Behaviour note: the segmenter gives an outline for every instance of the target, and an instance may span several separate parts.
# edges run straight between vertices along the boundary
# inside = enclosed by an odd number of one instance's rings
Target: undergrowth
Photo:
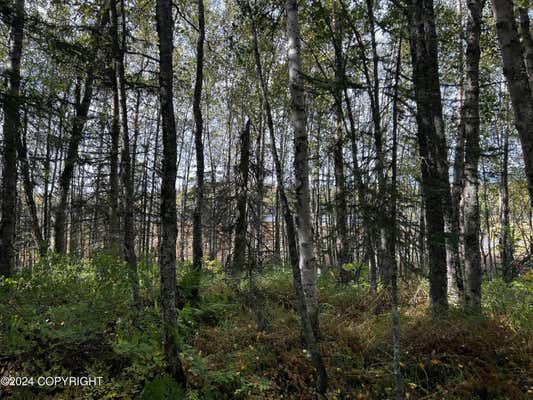
[[[103,254],[81,262],[49,257],[28,272],[0,282],[0,375],[23,376],[102,376],[101,386],[3,387],[3,395],[9,399],[197,399],[208,400],[241,399],[313,399],[313,369],[301,338],[290,271],[281,267],[269,267],[251,286],[247,278],[239,285],[228,285],[221,267],[215,262],[206,263],[202,281],[202,302],[193,306],[187,302],[187,289],[190,278],[188,265],[179,266],[180,311],[178,323],[182,359],[188,378],[188,387],[184,391],[165,375],[160,331],[159,278],[156,263],[143,259],[139,267],[143,305],[137,313],[131,310],[126,265],[110,256]],[[445,316],[433,317],[427,307],[427,284],[424,280],[400,284],[401,359],[407,397],[413,399],[531,399],[533,384],[531,360],[533,329],[531,306],[533,302],[533,276],[531,272],[510,284],[497,280],[483,284],[483,315],[471,315],[452,307]],[[323,273],[319,281],[321,312],[321,346],[330,379],[329,399],[393,399],[390,298],[384,289],[373,295],[365,284],[339,286],[331,273]]]

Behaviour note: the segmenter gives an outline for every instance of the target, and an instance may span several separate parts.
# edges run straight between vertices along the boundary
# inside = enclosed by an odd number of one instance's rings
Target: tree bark
[[[203,136],[203,121],[201,107],[203,76],[204,52],[205,31],[204,0],[198,0],[198,30],[199,34],[197,43],[196,66],[196,77],[194,90],[193,109],[195,124],[196,173],[195,206],[193,216],[193,271],[198,274],[195,281],[195,286],[192,291],[193,299],[197,299],[199,290],[199,275],[201,270],[203,254],[202,235],[202,213],[204,194],[204,159]]]
[[[116,85],[118,92],[120,110],[119,117],[122,136],[121,165],[121,178],[124,197],[122,214],[123,214],[124,233],[123,242],[124,249],[123,254],[128,267],[128,275],[132,292],[132,300],[134,307],[139,307],[141,301],[139,293],[139,281],[137,265],[137,257],[135,249],[134,202],[134,186],[130,148],[130,141],[128,123],[127,98],[125,76],[124,54],[126,50],[125,13],[124,0],[120,0],[120,5],[122,21],[122,30],[120,39],[119,40],[118,25],[117,0],[112,0],[110,9],[111,11],[112,37],[114,58],[114,72]]]
[[[448,294],[450,302],[454,303],[458,303],[464,296],[463,270],[461,261],[464,257],[462,243],[463,221],[462,217],[463,211],[461,200],[464,184],[464,148],[465,144],[464,105],[464,58],[463,37],[464,33],[463,24],[463,11],[462,4],[463,0],[456,0],[456,10],[460,25],[458,39],[458,63],[459,85],[457,89],[457,138],[456,142],[453,169],[453,182],[451,190],[451,204],[450,223],[448,227],[449,232],[449,236],[447,252],[447,272]]]
[[[173,103],[173,29],[172,0],[157,0],[156,13],[159,44],[159,78],[162,124],[163,155],[162,164],[161,201],[160,211],[161,229],[160,255],[159,259],[161,286],[161,302],[164,343],[164,351],[167,367],[167,371],[179,384],[186,386],[186,377],[181,363],[176,335],[177,323],[176,296],[176,247],[177,225],[176,197],[177,153],[176,132]]]
[[[374,5],[373,0],[366,0],[366,4],[367,10],[370,34],[372,55],[372,79],[370,79],[367,71],[367,80],[369,87],[369,92],[373,125],[374,144],[376,153],[375,160],[375,168],[378,181],[378,197],[375,202],[375,220],[377,223],[377,242],[376,246],[378,259],[379,273],[383,282],[389,282],[391,275],[391,265],[386,262],[387,258],[386,252],[388,247],[387,242],[390,232],[387,232],[388,226],[382,210],[387,207],[386,200],[387,196],[386,177],[384,172],[385,156],[383,148],[383,137],[380,104],[379,59],[377,49],[375,26]]]
[[[90,238],[91,256],[94,249],[97,249],[100,241],[100,230],[101,223],[100,218],[102,206],[102,197],[101,195],[103,179],[103,174],[105,161],[99,162],[96,170],[95,189],[95,206],[93,210],[92,222]],[[99,155],[104,153],[104,136],[102,133],[99,137],[97,150]],[[105,131],[106,120],[100,120],[100,127],[101,133]]]
[[[64,146],[61,145],[56,149],[53,162],[53,167],[52,174],[50,182],[50,189],[48,195],[48,199],[47,203],[48,209],[44,211],[46,211],[44,220],[45,224],[45,239],[49,244],[52,234],[52,209],[51,211],[54,190],[58,176],[59,165],[62,161],[64,157]],[[59,142],[62,143],[64,138],[65,128],[63,113],[60,113],[59,120]],[[66,103],[67,94],[66,92],[63,99],[63,103]]]
[[[246,270],[246,254],[248,246],[247,243],[247,213],[248,191],[249,164],[250,156],[250,120],[247,119],[244,127],[241,132],[240,139],[240,157],[238,169],[237,200],[237,220],[235,226],[235,236],[232,271],[235,275]]]
[[[513,257],[512,251],[511,228],[509,220],[509,199],[508,176],[509,139],[509,131],[506,126],[503,130],[503,144],[501,162],[500,185],[500,224],[501,228],[500,235],[501,261],[503,279],[509,283],[513,277],[513,272],[511,268],[511,264]]]
[[[529,81],[530,89],[533,93],[533,39],[531,33],[530,22],[529,18],[528,9],[523,7],[519,8],[520,33],[522,37],[522,41],[524,48],[525,53],[524,53],[526,69],[528,75]],[[526,1],[529,6],[530,0],[526,0]]]
[[[187,151],[185,167],[185,174],[182,186],[181,195],[182,198],[180,210],[180,234],[179,255],[179,259],[182,264],[185,260],[186,229],[187,201],[188,197],[189,181],[190,171],[192,155],[192,139],[191,142],[187,147]]]
[[[464,112],[465,146],[464,183],[462,199],[464,210],[464,221],[465,273],[466,279],[465,296],[466,304],[470,309],[479,310],[481,305],[481,266],[479,237],[480,229],[480,216],[478,196],[478,171],[480,152],[480,136],[479,93],[479,78],[481,19],[484,0],[469,0],[467,4],[469,10],[466,33],[467,44],[466,53],[466,66]]]
[[[345,181],[343,150],[344,145],[343,124],[343,113],[342,108],[344,76],[344,61],[342,51],[342,43],[343,35],[340,12],[337,8],[337,4],[335,1],[334,30],[334,36],[335,68],[334,68],[336,84],[334,94],[334,141],[333,152],[335,183],[336,187],[335,198],[335,210],[337,234],[338,267],[341,281],[347,281],[346,272],[344,269],[344,265],[350,262],[347,226],[347,207]]]
[[[113,65],[111,89],[112,87],[112,117],[110,133],[111,140],[109,174],[109,234],[110,236],[108,245],[112,251],[118,251],[120,240],[119,202],[119,158],[120,136],[120,104],[117,78],[116,65]],[[114,48],[116,39],[116,27],[112,22],[110,31]],[[112,0],[114,6],[116,1]]]
[[[213,141],[211,131],[206,130],[209,146],[210,175],[211,197],[210,208],[211,206],[209,233],[208,260],[214,260],[217,256],[217,225],[219,205],[219,199],[217,195],[217,186],[216,173],[217,165],[213,156]]]
[[[256,142],[256,156],[254,172],[256,184],[255,186],[253,224],[255,228],[254,231],[254,235],[253,254],[252,261],[256,270],[261,271],[263,264],[263,249],[264,245],[263,230],[263,201],[265,192],[264,187],[265,167],[264,169],[265,157],[265,129],[262,117],[264,113],[260,113],[260,122]]]
[[[513,0],[492,0],[493,8],[496,21],[496,29],[502,57],[504,75],[506,79],[514,114],[515,125],[520,136],[530,199],[530,203],[533,204],[533,97],[532,90],[528,84],[528,78],[524,61],[524,55],[520,41],[515,17]]]
[[[401,366],[400,336],[399,329],[398,294],[397,280],[398,278],[398,265],[396,257],[397,235],[396,223],[397,211],[397,165],[398,133],[398,121],[399,117],[398,108],[398,92],[401,69],[401,52],[402,42],[400,37],[396,62],[396,66],[394,76],[394,94],[392,108],[392,153],[391,168],[392,170],[389,205],[390,209],[388,213],[389,221],[387,232],[388,236],[386,242],[386,265],[390,272],[391,300],[392,331],[393,333],[393,366],[395,378],[395,384],[396,400],[403,400],[405,396]]]
[[[445,199],[450,197],[446,143],[444,132],[444,127],[438,70],[438,59],[437,38],[433,5],[433,0],[410,0],[408,9],[410,20],[410,42],[417,111],[417,135],[421,160],[422,180],[422,188],[425,205],[429,262],[430,302],[433,308],[446,307],[448,303],[447,298],[447,280],[445,218]]]
[[[296,198],[296,211],[299,252],[299,263],[302,276],[302,283],[307,305],[307,309],[310,316],[315,334],[318,333],[318,301],[316,284],[317,278],[317,270],[315,257],[312,245],[309,180],[308,151],[308,136],[306,126],[303,79],[301,72],[300,43],[300,37],[297,0],[287,0],[286,4],[287,20],[288,53],[289,71],[290,106],[292,127],[294,132],[294,163]]]
[[[83,213],[83,201],[82,197],[83,193],[83,167],[76,165],[72,180],[73,187],[70,191],[70,208],[69,206],[70,219],[68,239],[68,252],[71,258],[75,260],[81,260],[81,255],[80,250],[82,217]]]
[[[50,113],[48,123],[46,143],[46,150],[43,168],[43,201],[42,216],[43,236],[47,249],[49,248],[50,230],[50,203],[51,203],[49,186],[51,178],[50,169],[52,148],[51,139],[51,133],[52,113]],[[61,136],[62,124],[62,118],[59,118],[59,133]]]
[[[255,62],[266,114],[270,140],[270,144],[276,173],[277,191],[283,212],[289,256],[289,260],[292,268],[293,282],[296,294],[298,311],[300,318],[303,335],[317,374],[317,380],[316,385],[319,393],[325,393],[327,386],[327,375],[322,357],[317,341],[317,336],[314,334],[311,319],[307,310],[306,301],[302,281],[302,275],[299,264],[299,260],[298,247],[296,241],[296,230],[293,217],[285,190],[284,185],[283,171],[277,149],[271,108],[269,100],[268,91],[263,74],[257,40],[257,34],[251,8],[248,2],[248,8],[250,13]],[[290,8],[293,14],[291,17],[297,21],[297,5],[295,1],[288,0],[287,4],[287,12]]]
[[[24,26],[24,0],[16,0],[12,24],[13,43],[10,56],[10,68],[8,72],[8,89],[3,104],[4,120],[3,131],[4,135],[3,156],[3,172],[1,194],[2,219],[0,223],[0,276],[9,277],[14,270],[16,262],[15,240],[16,232],[17,174],[17,144],[21,134],[20,111],[20,84],[21,78],[20,69],[23,46]]]
[[[159,164],[159,154],[158,147],[160,140],[160,133],[162,134],[160,127],[162,124],[162,112],[160,106],[156,117],[157,121],[156,125],[154,142],[155,144],[154,154],[152,166],[152,171],[150,179],[151,185],[150,194],[148,204],[148,219],[147,230],[145,248],[147,248],[149,252],[152,252],[154,248],[152,242],[153,237],[152,230],[153,230],[152,225],[154,225],[152,220],[154,213],[154,205],[156,193],[156,187],[157,167]]]

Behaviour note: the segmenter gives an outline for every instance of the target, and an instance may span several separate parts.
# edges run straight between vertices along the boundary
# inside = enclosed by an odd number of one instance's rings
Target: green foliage
[[[483,286],[483,306],[487,313],[500,319],[515,330],[529,330],[533,335],[533,314],[530,307],[533,303],[533,271],[530,271],[517,280],[510,283],[506,283],[501,279],[497,279],[487,282]]]
[[[186,400],[185,391],[168,375],[157,376],[157,377],[145,386],[141,394],[141,400]]]
[[[369,272],[369,266],[363,262],[356,261],[349,263],[343,265],[343,270],[351,273],[352,280],[360,284],[364,284],[368,282]]]
[[[18,277],[0,282],[0,312],[4,317],[1,322],[6,330],[14,334],[8,336],[6,353],[29,350],[37,337],[41,340],[59,340],[73,342],[84,340],[104,330],[114,313],[128,314],[127,302],[128,294],[127,285],[124,279],[112,279],[126,272],[123,264],[107,262],[105,271],[98,267],[104,260],[96,258],[94,264],[86,261],[79,263],[72,263],[65,259],[47,259],[35,266],[31,274],[26,273]],[[9,341],[14,339],[17,343]]]
[[[101,386],[31,390],[8,393],[8,398],[133,399],[180,399],[195,400],[313,398],[313,368],[302,344],[291,270],[284,267],[268,267],[252,286],[246,279],[238,287],[226,285],[222,271],[216,264],[202,275],[201,300],[194,304],[185,302],[178,315],[178,333],[182,361],[188,380],[187,389],[181,388],[166,375],[161,336],[160,310],[157,303],[159,278],[156,264],[148,258],[139,263],[144,307],[136,313],[130,312],[127,276],[124,263],[108,253],[100,253],[91,260],[75,261],[54,257],[43,260],[33,271],[0,281],[0,352],[9,369],[25,376],[56,375],[90,375],[104,377]],[[473,317],[456,308],[440,318],[434,318],[427,308],[428,287],[425,280],[401,285],[399,294],[402,352],[402,368],[409,398],[445,399],[526,399],[521,388],[527,386],[528,345],[532,324],[528,308],[532,301],[532,276],[530,272],[511,284],[496,280],[483,284],[484,315]],[[331,383],[330,399],[388,399],[392,397],[390,294],[384,288],[373,295],[367,286],[355,283],[341,285],[332,270],[320,275],[318,288],[321,305],[321,344]],[[190,283],[190,267],[179,265],[178,281],[181,289]],[[267,328],[258,329],[257,308],[250,304],[260,300],[262,317],[268,320]]]

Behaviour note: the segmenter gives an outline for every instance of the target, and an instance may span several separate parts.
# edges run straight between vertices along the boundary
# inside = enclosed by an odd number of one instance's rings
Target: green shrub
[[[141,396],[141,400],[186,400],[185,392],[170,376],[166,375],[156,377],[149,383],[145,386],[142,392]]]
[[[491,315],[499,318],[516,330],[521,329],[533,330],[533,313],[530,311],[533,304],[533,271],[531,271],[511,283],[506,283],[501,279],[497,279],[484,283],[482,294],[482,303],[485,310]]]

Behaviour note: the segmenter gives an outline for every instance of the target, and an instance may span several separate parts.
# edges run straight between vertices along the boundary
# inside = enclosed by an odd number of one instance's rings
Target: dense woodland
[[[0,172],[0,363],[1,399],[528,399],[533,393],[533,271],[533,47],[530,0],[276,0],[0,0]],[[22,385],[19,378],[42,376],[102,376],[100,385]]]

